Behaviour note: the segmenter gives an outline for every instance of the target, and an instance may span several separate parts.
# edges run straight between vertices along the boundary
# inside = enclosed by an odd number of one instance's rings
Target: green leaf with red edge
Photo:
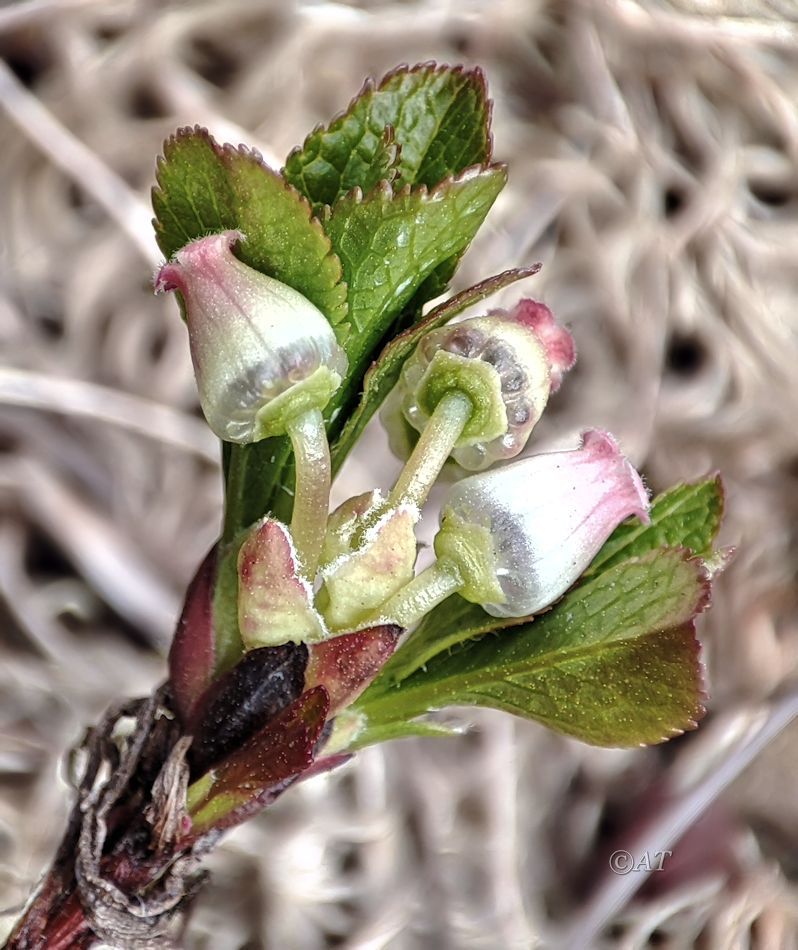
[[[388,185],[380,186],[365,197],[357,192],[338,200],[324,226],[341,261],[349,290],[350,320],[354,337],[346,348],[355,364],[370,352],[425,278],[442,262],[465,249],[473,238],[506,181],[505,166],[492,165],[472,168],[453,178],[446,179],[429,191],[425,186],[394,194]]]
[[[500,696],[473,691],[467,705],[488,706],[526,718],[531,718],[557,731],[594,745],[627,747],[658,743],[695,727],[704,713],[704,681],[693,621],[679,626],[614,643],[597,655],[563,655],[544,671],[532,669],[523,677],[505,682]],[[369,720],[347,748],[350,752],[373,744],[405,737],[449,737],[458,731],[427,719],[385,719]]]
[[[491,157],[490,103],[482,70],[426,63],[411,67],[403,66],[387,74],[376,86],[370,79],[345,111],[325,127],[316,128],[288,157],[283,175],[311,201],[316,211],[357,187],[366,193],[380,181],[396,179],[397,188],[407,184],[422,184],[431,187],[473,165],[488,163]]]
[[[293,151],[288,157],[282,174],[294,187],[308,198],[316,214],[320,216],[326,206],[330,206],[340,197],[357,187],[367,193],[381,181],[393,181],[396,176],[399,149],[395,141],[394,131],[390,126],[381,128],[371,123],[367,109],[359,108],[339,117],[326,128],[318,127],[307,137],[303,146]]]
[[[366,373],[363,382],[363,392],[356,408],[331,450],[334,471],[339,469],[348,453],[354,446],[366,425],[398,380],[403,366],[424,334],[443,325],[465,310],[515,282],[539,273],[541,265],[535,264],[529,267],[510,269],[476,284],[434,308],[426,318],[392,339]]]
[[[234,197],[226,169],[221,161],[221,149],[206,130],[197,126],[193,128],[181,128],[165,142],[162,156],[157,161],[155,186],[152,191],[152,203],[155,214],[154,225],[158,245],[167,259],[187,243],[205,235],[237,227]]]
[[[327,717],[329,699],[325,687],[319,686],[304,693],[280,714],[209,772],[190,786],[188,792],[188,808],[192,823],[191,836],[197,836],[211,830],[228,828],[253,814],[275,789],[297,777],[312,765],[319,739]]]
[[[454,597],[432,612],[355,705],[367,718],[366,730],[384,731],[388,725],[411,721],[432,709],[453,705],[487,705],[541,721],[590,742],[613,745],[630,745],[657,741],[691,726],[699,712],[701,697],[701,673],[691,619],[708,605],[709,580],[701,561],[678,549],[662,549],[622,563],[575,588],[546,614],[511,625],[497,619],[492,621],[478,608],[462,607]],[[641,689],[642,672],[647,667],[652,678],[648,698]]]
[[[521,716],[529,716],[530,706],[534,709],[533,718],[551,728],[594,745],[626,747],[658,743],[695,727],[703,714],[704,687],[694,623],[689,621],[677,627],[652,631],[636,639],[613,642],[599,652],[564,655],[544,670],[532,670],[504,682],[499,692],[473,690],[472,701]]]

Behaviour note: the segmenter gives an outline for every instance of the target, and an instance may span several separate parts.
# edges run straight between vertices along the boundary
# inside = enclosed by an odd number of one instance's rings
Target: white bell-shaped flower
[[[581,575],[614,529],[631,514],[648,522],[648,496],[640,476],[621,452],[614,438],[606,432],[590,430],[584,433],[580,449],[535,455],[494,471],[465,478],[452,489],[442,511],[441,529],[434,544],[439,558],[457,561],[465,583],[461,595],[478,602],[493,616],[516,617],[537,613],[557,600]],[[458,551],[473,552],[475,537],[490,538],[492,549],[489,560],[503,598],[487,603],[469,591],[468,577],[471,570],[467,558],[459,558]]]
[[[245,239],[239,231],[227,231],[192,241],[176,253],[173,260],[157,272],[155,292],[179,290],[184,300],[191,352],[202,408],[211,429],[223,440],[244,444],[286,432],[286,420],[312,408],[323,409],[345,375],[348,360],[324,314],[298,291],[244,264],[231,253],[235,243]]]

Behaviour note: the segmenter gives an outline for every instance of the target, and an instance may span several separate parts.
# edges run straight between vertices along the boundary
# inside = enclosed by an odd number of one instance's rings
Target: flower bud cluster
[[[229,230],[188,244],[158,273],[156,289],[181,291],[202,406],[214,431],[227,441],[246,442],[288,432],[294,448],[297,474],[294,516],[290,528],[268,517],[239,542],[237,623],[246,649],[255,650],[295,641],[318,649],[323,643],[369,629],[406,628],[455,591],[496,616],[516,617],[543,611],[575,582],[613,529],[630,514],[647,519],[647,494],[640,478],[609,434],[590,429],[576,450],[532,456],[489,473],[481,470],[522,453],[549,400],[576,359],[573,339],[542,303],[524,299],[517,306],[445,325],[424,335],[403,367],[398,389],[403,415],[420,437],[388,498],[375,491],[350,500],[329,516],[330,466],[322,411],[346,374],[346,357],[324,315],[297,291],[244,265],[231,251],[245,236]],[[415,576],[416,545],[414,529],[429,491],[448,458],[476,473],[454,486],[444,506],[433,567]]]

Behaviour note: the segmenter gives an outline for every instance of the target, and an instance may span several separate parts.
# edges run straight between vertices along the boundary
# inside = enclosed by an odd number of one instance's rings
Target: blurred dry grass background
[[[163,656],[184,586],[217,530],[221,494],[215,446],[198,415],[184,332],[171,301],[153,299],[148,280],[158,257],[149,229],[148,191],[161,142],[177,125],[203,123],[219,138],[256,145],[275,166],[312,125],[341,109],[369,74],[379,75],[398,63],[434,59],[483,65],[495,100],[495,151],[512,168],[509,184],[458,277],[458,286],[539,258],[546,266],[524,289],[546,300],[575,333],[581,360],[532,440],[539,451],[594,423],[616,432],[655,490],[720,467],[730,498],[725,541],[739,546],[702,629],[713,697],[702,729],[657,749],[595,750],[502,715],[469,715],[477,728],[458,740],[401,743],[367,751],[342,771],[299,787],[220,847],[184,942],[188,948],[427,948],[626,947],[784,948],[798,946],[798,725],[798,603],[798,378],[798,8],[793,0],[443,0],[347,3],[264,0],[28,0],[0,6],[0,617],[0,938],[50,857],[70,799],[58,765],[67,747],[113,697],[146,693],[164,675]],[[617,846],[639,855],[647,847],[675,850],[662,873],[613,876],[606,857]],[[348,466],[337,497],[390,478],[363,454]],[[368,437],[382,454],[385,443],[376,429]]]

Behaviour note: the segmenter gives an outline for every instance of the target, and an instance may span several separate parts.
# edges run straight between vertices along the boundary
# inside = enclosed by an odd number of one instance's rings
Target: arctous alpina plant
[[[542,303],[523,298],[506,311],[480,305],[489,295],[537,272],[536,266],[506,271],[428,309],[439,298],[505,182],[506,168],[491,161],[490,106],[480,71],[427,65],[399,69],[364,89],[330,126],[314,130],[277,173],[246,147],[219,146],[203,128],[181,129],[166,143],[153,194],[156,234],[166,261],[154,279],[157,292],[174,292],[186,327],[203,413],[222,443],[226,511],[221,536],[196,573],[175,632],[166,684],[148,699],[120,703],[88,735],[72,761],[78,801],[58,856],[10,940],[10,947],[150,946],[167,939],[201,880],[200,862],[224,831],[263,809],[296,782],[339,765],[361,747],[396,737],[452,734],[432,713],[448,706],[488,706],[529,718],[589,743],[619,747],[659,742],[696,725],[704,692],[694,619],[707,605],[723,501],[718,477],[673,488],[653,501],[614,437],[593,428],[566,452],[537,452],[534,427],[577,358],[573,337]],[[330,513],[330,481],[388,394],[409,453],[397,481],[352,498]],[[431,565],[418,571],[416,529],[436,480],[447,463],[462,475],[445,497]]]

